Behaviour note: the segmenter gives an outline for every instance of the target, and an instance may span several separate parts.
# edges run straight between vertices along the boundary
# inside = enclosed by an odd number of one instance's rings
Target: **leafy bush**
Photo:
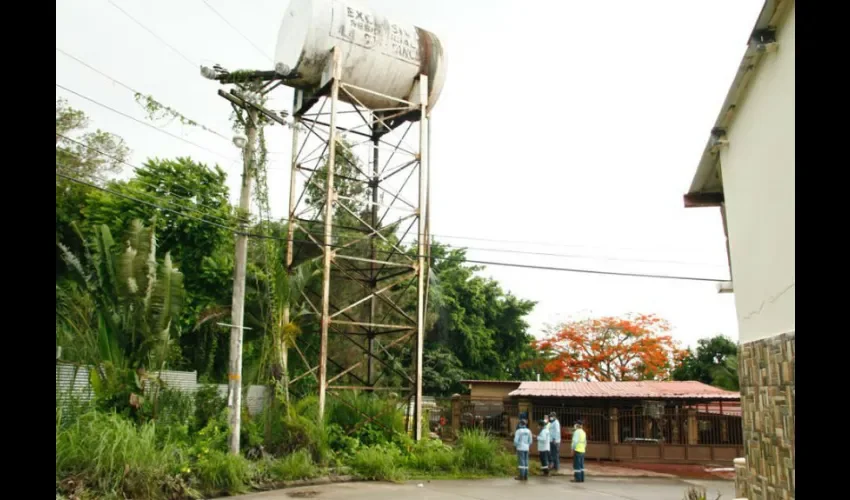
[[[228,450],[227,443],[229,432],[229,425],[227,419],[227,410],[222,410],[220,414],[206,422],[206,425],[195,434],[191,451],[192,456],[198,459],[214,451],[218,451],[223,452]]]
[[[252,471],[251,464],[243,457],[216,450],[212,450],[198,459],[194,472],[199,484],[199,490],[208,495],[233,494],[245,492],[251,479]]]
[[[369,480],[393,481],[395,482],[400,481],[405,477],[400,467],[401,458],[401,454],[398,448],[394,446],[375,445],[375,446],[361,448],[351,459],[349,464],[358,477]]]
[[[168,442],[157,443],[155,424],[150,423],[137,426],[127,419],[113,413],[91,412],[81,416],[76,422],[64,428],[61,427],[61,415],[57,415],[56,444],[56,469],[57,483],[63,478],[76,477],[89,488],[107,494],[138,498],[158,499],[170,496],[165,486],[168,478],[176,488],[179,482],[174,480],[187,460],[185,448]]]
[[[331,455],[330,443],[328,428],[320,423],[317,418],[318,410],[316,397],[309,397],[285,406],[279,415],[272,415],[271,420],[271,430],[272,440],[266,444],[267,450],[276,456],[285,456],[300,450],[307,450],[315,463],[326,464]]]
[[[309,453],[305,450],[300,450],[281,459],[276,460],[269,466],[268,471],[272,479],[280,481],[287,481],[312,478],[318,476],[320,472],[313,462]]]
[[[195,405],[195,397],[191,394],[177,389],[169,388],[161,388],[151,398],[151,403],[153,406],[153,417],[160,426],[183,425],[189,424],[194,419]]]
[[[227,405],[226,398],[219,395],[218,388],[214,385],[204,385],[195,392],[195,409],[194,430],[205,427],[209,420],[218,418]]]
[[[329,401],[327,423],[340,426],[347,434],[356,439],[364,446],[368,446],[392,442],[395,436],[399,434],[405,434],[404,415],[395,398],[383,398],[375,394],[365,393],[347,392]],[[362,423],[367,419],[373,419],[367,423]]]
[[[240,431],[240,449],[250,458],[255,458],[261,455],[261,451],[264,445],[263,424],[261,420],[250,415],[246,408],[243,407]]]

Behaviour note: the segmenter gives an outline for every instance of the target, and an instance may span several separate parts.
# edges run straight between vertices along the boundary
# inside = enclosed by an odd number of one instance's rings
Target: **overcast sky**
[[[449,64],[445,88],[432,116],[432,231],[437,241],[468,247],[471,259],[574,268],[721,278],[728,277],[721,217],[717,209],[684,209],[682,202],[715,119],[738,66],[762,2],[755,0],[546,0],[360,0],[396,22],[416,24],[439,35],[447,52]],[[198,65],[217,63],[229,68],[270,69],[279,25],[288,0],[208,0],[209,4],[258,47],[253,46],[200,0],[57,0],[56,43],[58,47],[119,81],[222,133],[229,134],[230,107],[216,95],[217,85],[199,77]],[[656,313],[672,322],[674,336],[686,345],[719,332],[738,340],[733,296],[717,293],[714,283],[604,276],[490,266],[485,272],[518,296],[539,302],[529,320],[536,335],[544,325],[587,314]],[[239,173],[238,151],[226,140],[191,127],[159,124],[202,149],[131,120],[57,87],[57,95],[87,113],[96,127],[121,135],[132,149],[132,163],[139,164],[149,157],[187,156],[226,169],[233,202],[238,195]],[[56,51],[56,83],[143,121],[145,116],[131,92]],[[288,195],[289,131],[276,127],[269,131],[268,148],[272,153],[269,178],[273,215],[284,217]],[[281,88],[273,100],[281,108],[291,102],[291,90]],[[563,254],[549,257],[497,251],[493,249]],[[124,14],[116,5],[155,33],[155,37]]]

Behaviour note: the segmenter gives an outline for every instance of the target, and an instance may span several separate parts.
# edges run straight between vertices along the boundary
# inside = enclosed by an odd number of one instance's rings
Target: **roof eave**
[[[722,146],[722,139],[733,118],[736,107],[742,103],[746,96],[747,83],[757,68],[762,55],[753,39],[753,34],[776,24],[794,0],[765,0],[762,10],[757,20],[749,40],[744,55],[705,146],[689,190],[683,199],[685,208],[715,206],[720,206],[723,200],[722,178],[719,185],[708,187],[708,183],[716,176],[717,157]]]

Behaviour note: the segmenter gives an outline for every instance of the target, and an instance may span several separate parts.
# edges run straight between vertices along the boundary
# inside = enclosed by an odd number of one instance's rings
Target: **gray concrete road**
[[[388,500],[392,499],[415,500],[520,500],[532,498],[607,500],[682,500],[686,489],[692,485],[705,486],[710,500],[716,500],[719,493],[721,500],[734,500],[734,483],[727,481],[688,481],[673,479],[635,478],[596,478],[580,484],[569,483],[569,477],[532,477],[528,482],[522,483],[510,479],[417,481],[400,484],[366,482],[308,486],[236,497],[240,500],[289,500],[301,498],[321,500]]]

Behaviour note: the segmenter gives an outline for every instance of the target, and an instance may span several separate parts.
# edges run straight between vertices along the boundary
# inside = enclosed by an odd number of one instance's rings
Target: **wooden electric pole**
[[[248,112],[246,127],[247,141],[243,149],[243,171],[238,213],[239,221],[239,232],[236,236],[235,245],[234,276],[233,283],[231,333],[230,340],[228,400],[230,432],[229,439],[229,450],[231,454],[239,454],[240,444],[242,385],[241,381],[242,369],[242,351],[244,327],[244,307],[246,272],[248,243],[247,230],[255,168],[254,159],[258,130],[258,111],[252,107]]]

